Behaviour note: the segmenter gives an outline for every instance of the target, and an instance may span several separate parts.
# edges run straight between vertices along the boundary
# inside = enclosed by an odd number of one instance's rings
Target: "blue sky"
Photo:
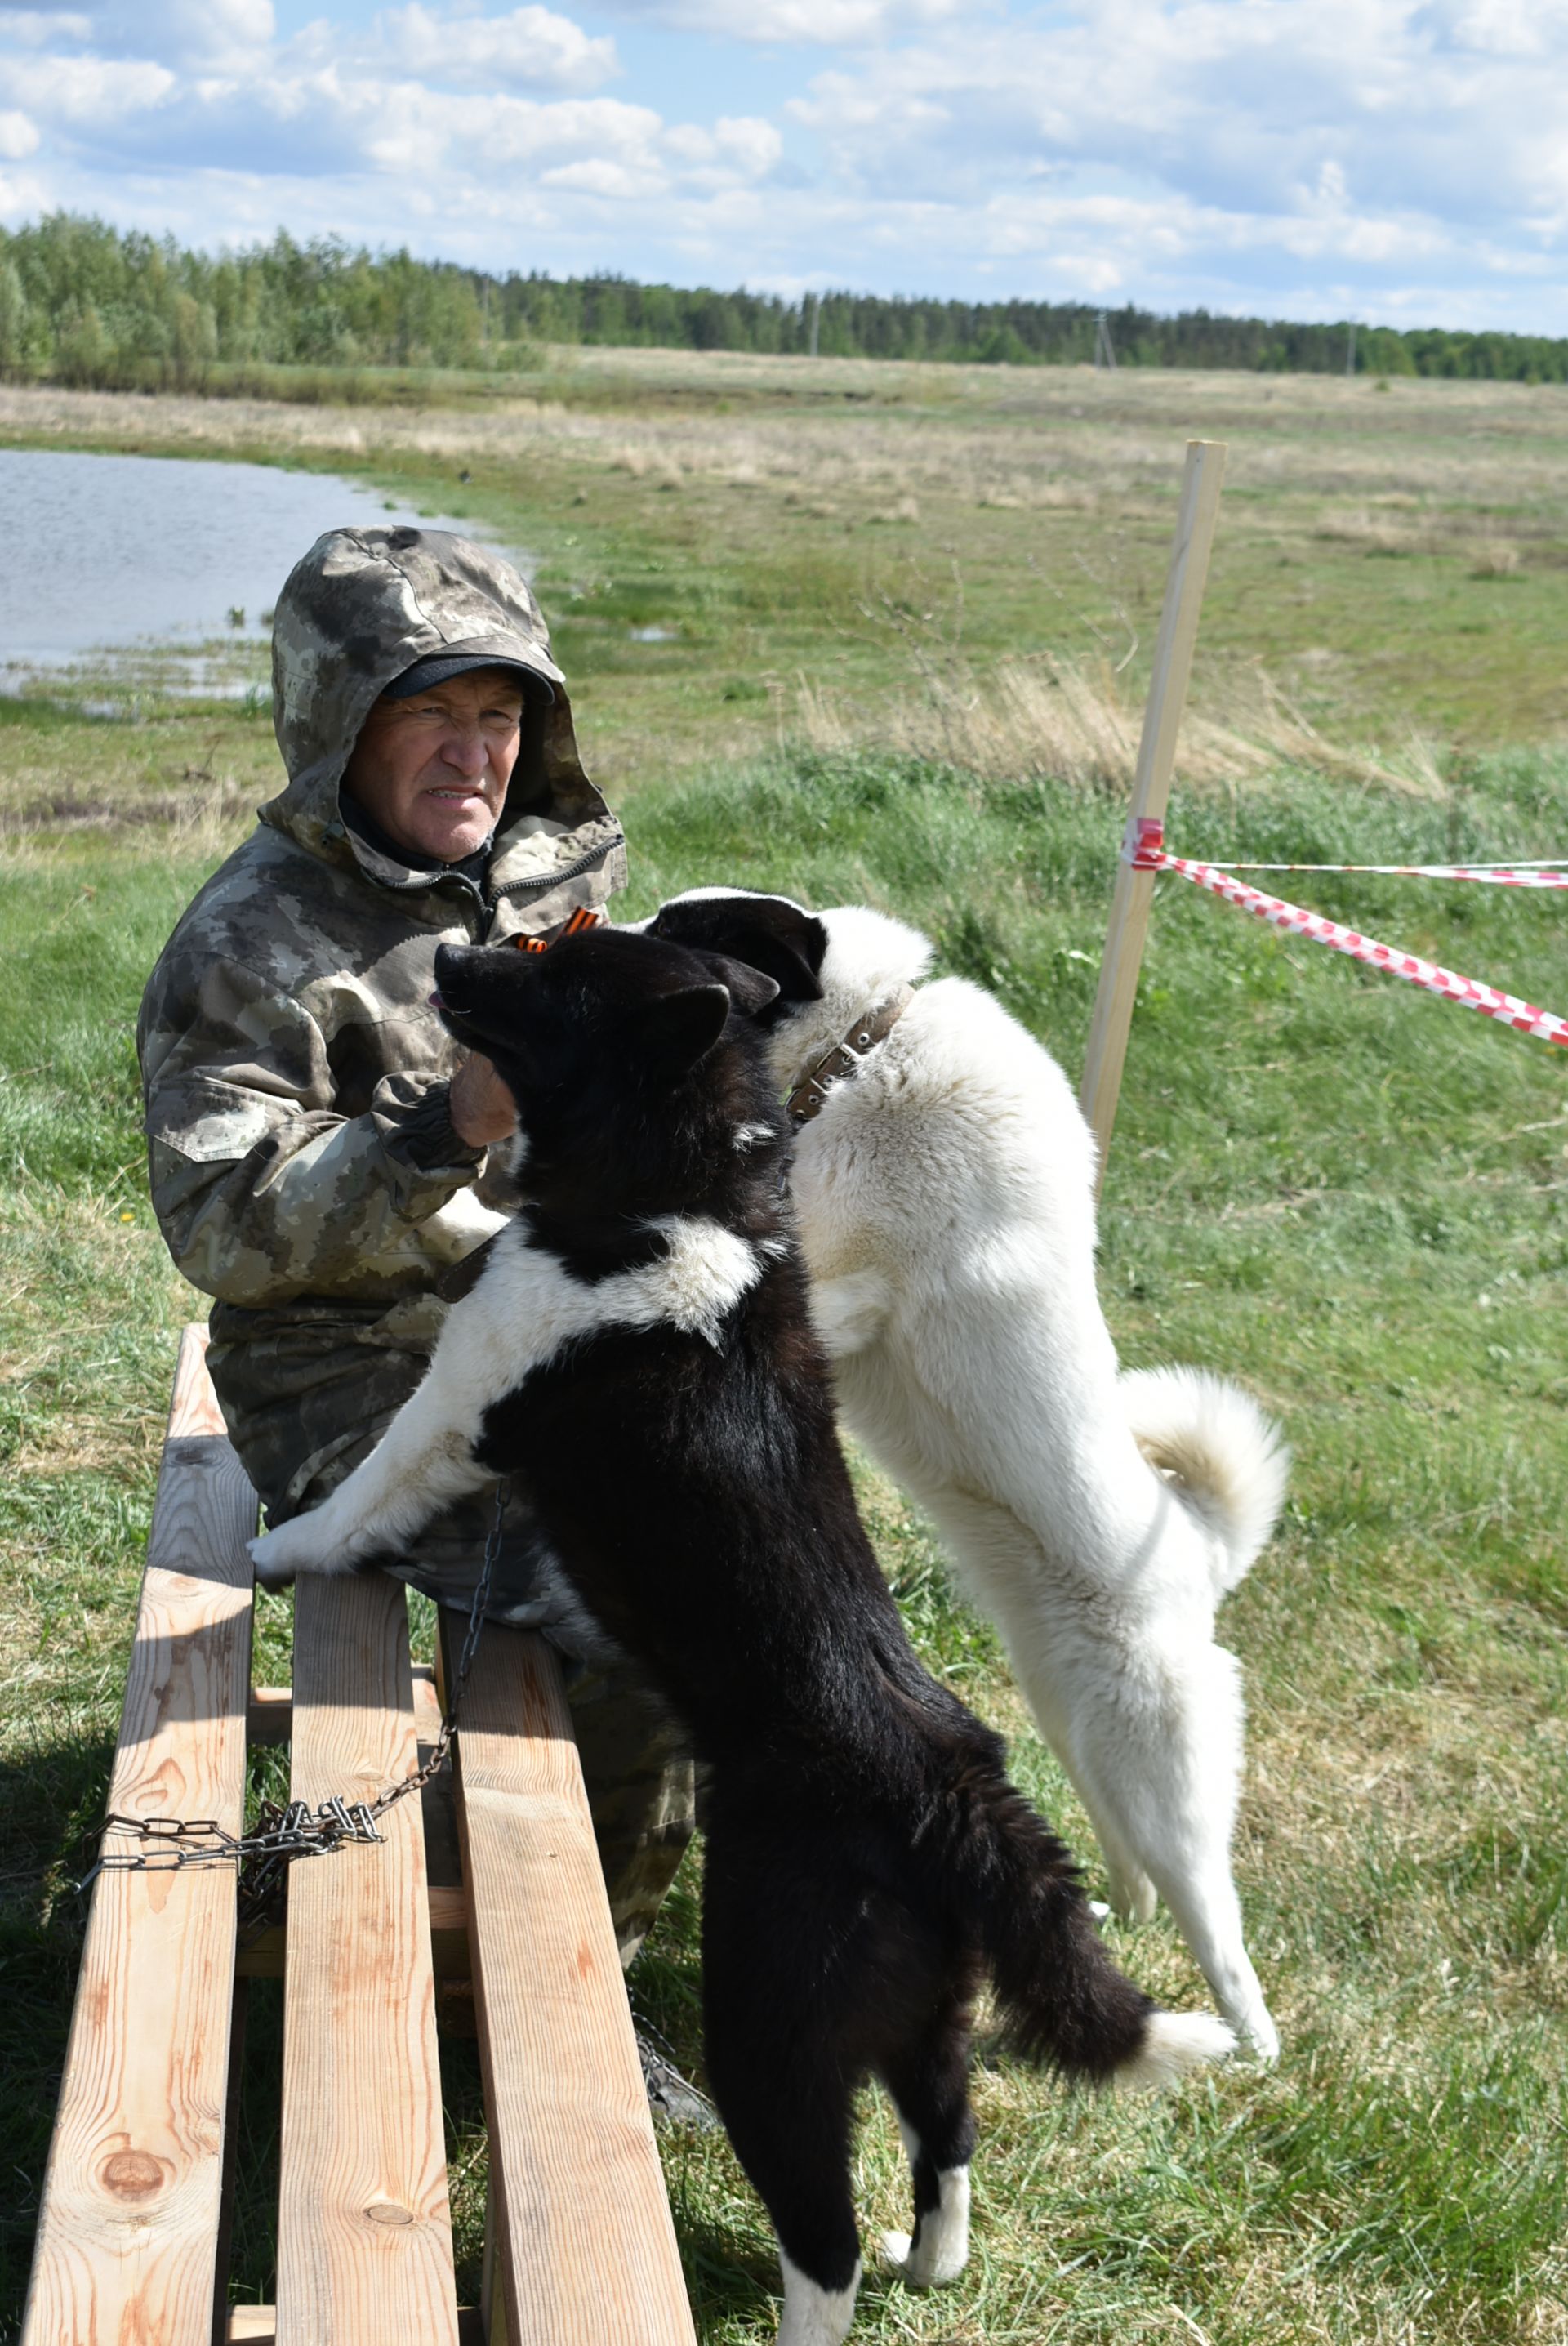
[[[504,269],[591,270],[798,292],[809,287],[1065,299],[1568,333],[1568,0],[596,0],[595,5],[511,5],[502,0],[0,0],[0,222],[65,206],[204,243],[323,230]]]

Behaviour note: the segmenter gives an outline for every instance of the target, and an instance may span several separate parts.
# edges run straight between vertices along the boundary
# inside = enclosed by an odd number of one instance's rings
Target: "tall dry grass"
[[[872,743],[965,770],[990,780],[1046,779],[1125,794],[1133,779],[1144,712],[1108,658],[1090,664],[1050,657],[1003,660],[983,674],[962,659],[921,656],[912,662],[909,688],[869,706],[801,678],[794,729],[816,751],[833,755]],[[1377,783],[1421,798],[1442,798],[1446,789],[1434,745],[1413,733],[1398,758],[1336,744],[1326,738],[1276,681],[1257,666],[1249,665],[1207,683],[1203,708],[1187,714],[1177,754],[1177,777],[1187,786],[1231,790],[1282,770],[1307,770],[1356,784]]]
[[[463,462],[539,455],[669,484],[942,496],[988,508],[1069,509],[1170,492],[1173,450],[1188,433],[1214,433],[1229,440],[1232,486],[1275,495],[1356,498],[1349,532],[1361,536],[1360,508],[1390,497],[1419,501],[1441,527],[1445,509],[1500,508],[1555,530],[1562,521],[1568,398],[1554,385],[1401,383],[1389,399],[1329,379],[1119,372],[1108,381],[1085,369],[947,369],[840,361],[815,374],[809,361],[758,362],[751,412],[724,413],[716,400],[734,372],[686,352],[678,369],[636,364],[650,353],[603,352],[604,367],[570,366],[484,407],[369,408],[172,394],[144,396],[0,385],[0,439],[220,454],[265,449],[275,455],[373,457],[393,453]],[[660,406],[661,392],[677,382],[716,393],[714,407]],[[789,401],[769,410],[762,399],[787,378]],[[603,374],[625,379],[625,401],[606,398]],[[594,403],[573,403],[576,376]],[[1229,525],[1249,525],[1238,506]]]

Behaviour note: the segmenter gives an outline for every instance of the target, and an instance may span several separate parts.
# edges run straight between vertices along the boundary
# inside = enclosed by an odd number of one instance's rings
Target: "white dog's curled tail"
[[[1217,1601],[1241,1580],[1275,1528],[1284,1500],[1290,1455],[1278,1426],[1237,1385],[1204,1371],[1177,1367],[1122,1372],[1119,1382],[1131,1431],[1150,1464],[1170,1479],[1181,1499],[1216,1537],[1210,1554]]]

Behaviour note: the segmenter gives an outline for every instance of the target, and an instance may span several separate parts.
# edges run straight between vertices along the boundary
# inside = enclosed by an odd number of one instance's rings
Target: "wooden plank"
[[[508,2346],[693,2346],[694,2333],[570,1719],[554,1656],[536,1635],[488,1626],[466,1688],[458,1739],[458,1801],[494,2186],[494,2240]]]
[[[226,2333],[229,2346],[274,2346],[276,2336],[276,2308],[270,2305],[250,2304],[231,2307],[229,2310]]]
[[[468,1915],[465,1893],[462,1885],[428,1882],[426,1891],[433,1972],[438,1979],[468,1979],[471,1969],[467,1941]],[[287,1918],[251,1935],[239,1949],[236,1969],[240,1979],[285,1977],[289,1934]]]
[[[236,1882],[232,1866],[101,1875],[95,1885],[24,2325],[24,2346],[118,2346],[143,2339],[161,2346],[209,2346],[213,2325],[233,1980]],[[210,1817],[238,1833],[243,1812],[245,1707],[249,1671],[251,1570],[246,1542],[257,1528],[257,1499],[228,1441],[205,1369],[206,1330],[188,1327],[183,1336],[148,1545],[108,1808],[137,1816]]]
[[[247,1713],[247,1738],[250,1745],[275,1746],[289,1742],[291,1732],[292,1689],[289,1687],[266,1686],[252,1688],[249,1698]]]
[[[449,1765],[421,1793],[425,1848],[427,1893],[434,1973],[438,1981],[468,1981],[467,1907],[462,1883],[452,1786],[453,1772]],[[253,1688],[250,1698],[249,1734],[252,1743],[283,1744],[292,1735],[292,1688]],[[286,1970],[287,1919],[250,1934],[239,1946],[237,1966],[240,1978],[282,1978]],[[412,1674],[416,1733],[422,1761],[437,1738],[443,1715],[433,1667],[414,1664]]]
[[[251,1744],[271,1746],[286,1744],[292,1735],[292,1687],[253,1687],[248,1706],[247,1736]],[[428,1665],[413,1665],[412,1673],[417,1735],[421,1743],[434,1744],[442,1717],[433,1668]]]
[[[1141,818],[1164,821],[1223,483],[1227,450],[1225,443],[1189,441],[1182,493],[1133,789],[1129,834]],[[1134,870],[1125,859],[1118,864],[1106,940],[1088,1039],[1080,1100],[1097,1141],[1102,1178],[1114,1126],[1156,874]]]
[[[229,2346],[276,2346],[276,2309],[270,2305],[247,2305],[229,2308],[224,2336]],[[458,2334],[461,2346],[484,2346],[484,2332],[478,2308],[463,2308],[458,2312]]]
[[[380,1821],[385,1843],[295,1862],[290,1872],[285,2003],[277,2346],[368,2346],[383,2340],[456,2346],[458,2331],[433,2010],[434,1994],[420,1805],[409,1797]],[[291,1790],[313,1807],[330,1796],[368,1800],[414,1769],[416,1743],[403,1588],[374,1572],[343,1577],[303,1577],[296,1588]]]

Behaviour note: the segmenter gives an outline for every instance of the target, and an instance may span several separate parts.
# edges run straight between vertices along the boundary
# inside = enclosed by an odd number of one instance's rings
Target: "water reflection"
[[[127,698],[158,691],[229,699],[267,688],[267,629],[277,596],[293,563],[322,532],[336,525],[413,522],[484,535],[462,516],[427,517],[358,482],[264,465],[66,452],[0,450],[0,693],[36,689],[118,707]]]

